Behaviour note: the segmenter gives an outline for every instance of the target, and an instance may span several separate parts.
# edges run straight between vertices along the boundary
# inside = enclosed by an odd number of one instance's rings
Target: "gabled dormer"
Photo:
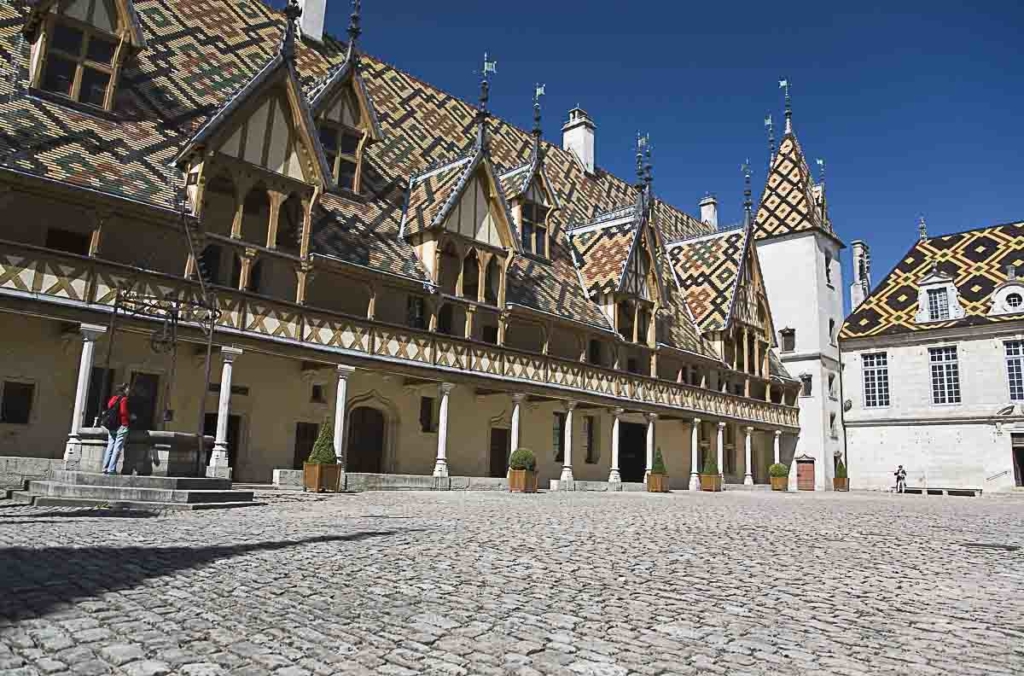
[[[358,193],[362,191],[363,177],[363,158],[366,147],[370,144],[383,139],[383,134],[371,99],[359,71],[360,63],[356,40],[360,32],[358,25],[358,13],[354,13],[349,28],[350,39],[347,58],[343,63],[326,76],[313,92],[310,105],[320,140],[334,182],[342,190]]]
[[[953,276],[941,270],[937,264],[933,264],[932,268],[918,283],[918,308],[915,318],[915,323],[940,322],[962,319],[965,315],[965,311],[960,302],[958,291]]]
[[[34,7],[26,22],[23,32],[32,45],[29,72],[30,87],[67,101],[106,111],[112,110],[121,69],[131,51],[145,48],[145,40],[131,0],[43,0]]]

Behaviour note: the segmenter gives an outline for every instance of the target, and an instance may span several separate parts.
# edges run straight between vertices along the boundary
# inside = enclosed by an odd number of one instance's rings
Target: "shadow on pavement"
[[[327,535],[291,540],[204,547],[16,547],[0,548],[0,617],[18,621],[42,616],[57,606],[108,592],[130,589],[152,578],[202,566],[214,561],[259,552],[280,550],[310,544],[337,542],[349,542],[388,536],[407,531],[381,530],[377,531],[362,531],[341,535]]]
[[[0,525],[7,524],[13,525],[34,522],[26,519],[58,517],[65,518],[71,517],[110,518],[127,518],[131,519],[146,518],[161,516],[166,513],[137,510],[93,508],[82,508],[68,511],[53,510],[49,511],[34,511],[26,512],[23,516],[16,514],[6,515],[0,514],[0,519],[11,519],[11,521],[0,521]]]

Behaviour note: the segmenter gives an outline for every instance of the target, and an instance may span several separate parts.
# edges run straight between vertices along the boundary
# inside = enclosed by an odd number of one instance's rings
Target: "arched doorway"
[[[385,416],[379,409],[366,406],[361,406],[351,410],[349,414],[349,434],[346,450],[345,471],[355,473],[382,473],[385,442]]]

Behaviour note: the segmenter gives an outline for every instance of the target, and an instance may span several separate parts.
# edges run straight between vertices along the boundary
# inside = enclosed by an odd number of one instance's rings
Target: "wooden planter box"
[[[648,475],[647,482],[647,491],[657,493],[669,493],[669,477],[666,475],[652,473]]]
[[[849,478],[833,478],[833,485],[834,491],[845,492],[849,491]]]
[[[770,477],[771,490],[776,491],[788,491],[788,485],[789,477]]]
[[[705,475],[707,474],[700,474],[699,477],[701,490],[711,492],[722,492],[722,476],[719,474]]]
[[[341,469],[341,464],[317,464],[303,463],[303,487],[305,491],[318,492],[338,492],[340,487]]]
[[[536,493],[538,489],[538,481],[536,472],[525,470],[520,470],[510,469],[508,477],[509,487],[510,492],[529,493]]]

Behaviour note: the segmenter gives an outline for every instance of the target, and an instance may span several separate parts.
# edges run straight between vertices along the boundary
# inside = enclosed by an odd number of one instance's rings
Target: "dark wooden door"
[[[385,418],[379,410],[368,407],[359,407],[352,410],[349,415],[349,433],[345,461],[345,471],[356,473],[382,473],[385,436]]]
[[[302,469],[304,463],[309,456],[312,450],[319,433],[319,425],[315,423],[301,422],[296,423],[294,446],[293,469]]]
[[[156,416],[160,377],[156,374],[141,372],[133,372],[131,380],[131,392],[129,400],[129,406],[130,412],[134,417],[131,425],[133,429],[151,430],[155,429]]]
[[[490,447],[489,451],[490,463],[490,476],[498,478],[507,476],[508,464],[508,460],[510,453],[510,430],[502,428],[492,428],[490,434]]]
[[[811,491],[815,490],[815,473],[813,461],[799,461],[797,464],[797,489],[803,491]]]
[[[619,466],[622,482],[643,482],[646,469],[646,426],[641,424],[620,422],[619,429]]]

